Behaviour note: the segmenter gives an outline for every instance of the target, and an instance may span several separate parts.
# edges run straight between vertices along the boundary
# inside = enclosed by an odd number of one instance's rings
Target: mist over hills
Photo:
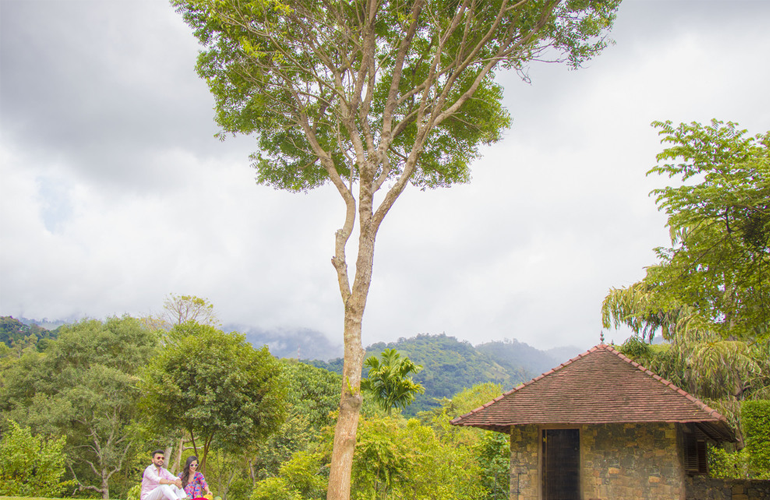
[[[244,325],[228,324],[223,327],[224,331],[229,332],[236,331],[245,335],[248,342],[257,348],[267,345],[271,354],[278,358],[291,358],[305,360],[311,359],[328,360],[342,356],[343,350],[342,345],[333,343],[323,333],[307,328],[266,330],[256,327],[249,327]]]

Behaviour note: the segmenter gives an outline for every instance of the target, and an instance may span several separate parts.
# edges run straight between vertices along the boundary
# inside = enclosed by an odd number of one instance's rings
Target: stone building
[[[451,422],[455,425],[476,427],[509,434],[511,447],[510,500],[667,500],[683,500],[694,498],[688,491],[693,483],[691,477],[707,473],[706,442],[735,441],[733,433],[724,417],[683,390],[629,359],[608,345],[600,345]]]

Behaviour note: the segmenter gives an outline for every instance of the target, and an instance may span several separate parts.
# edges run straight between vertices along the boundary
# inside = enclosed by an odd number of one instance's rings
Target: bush
[[[10,429],[0,441],[0,496],[55,497],[60,495],[65,488],[75,483],[75,481],[60,481],[65,472],[65,456],[62,450],[66,441],[65,436],[55,440],[45,440],[41,435],[33,436],[29,427],[20,427],[16,422],[11,421]]]
[[[770,400],[752,400],[743,402],[741,409],[742,428],[745,436],[745,448],[749,456],[749,463],[753,477],[761,479],[770,479]]]

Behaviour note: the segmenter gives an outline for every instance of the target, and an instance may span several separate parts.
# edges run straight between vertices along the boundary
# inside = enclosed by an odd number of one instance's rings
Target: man
[[[187,498],[185,491],[181,488],[182,484],[181,479],[174,476],[167,470],[163,468],[164,460],[164,450],[157,450],[152,453],[152,464],[144,470],[141,489],[141,500],[178,500]]]

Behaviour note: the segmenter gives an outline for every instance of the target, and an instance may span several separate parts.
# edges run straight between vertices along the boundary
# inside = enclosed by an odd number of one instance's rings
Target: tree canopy
[[[253,156],[260,183],[299,192],[331,181],[343,192],[350,194],[347,182],[361,181],[377,191],[385,182],[395,180],[399,191],[407,181],[422,187],[436,187],[469,180],[469,164],[478,154],[478,145],[497,141],[511,119],[501,104],[502,87],[494,81],[494,70],[505,66],[524,73],[529,62],[538,58],[565,59],[575,67],[607,45],[603,35],[612,22],[619,0],[524,1],[516,3],[500,0],[481,2],[436,0],[384,2],[380,1],[172,0],[205,48],[198,61],[198,73],[207,80],[216,100],[217,120],[224,132],[257,133],[260,151]]]
[[[81,490],[92,490],[109,499],[110,481],[133,456],[137,442],[141,439],[132,424],[138,413],[137,405],[140,395],[136,382],[138,370],[155,354],[158,344],[157,335],[145,329],[137,318],[110,318],[105,321],[87,320],[61,327],[57,340],[51,341],[44,354],[29,352],[4,374],[2,398],[8,416],[39,433],[66,437],[66,450],[71,471],[75,476]]]
[[[659,328],[665,338],[672,338],[678,329],[691,328],[715,332],[726,338],[756,339],[768,337],[770,321],[770,148],[770,132],[749,136],[734,123],[713,120],[710,126],[695,123],[673,126],[671,122],[654,122],[668,147],[656,157],[660,164],[648,172],[680,178],[681,184],[654,190],[659,208],[667,214],[672,245],[655,249],[660,262],[648,267],[644,280],[627,288],[611,290],[603,307],[605,326],[622,323],[651,338]]]
[[[205,468],[207,454],[215,438],[223,449],[246,449],[278,428],[283,421],[285,412],[283,400],[285,390],[278,362],[271,356],[266,347],[256,349],[246,342],[244,336],[236,332],[226,333],[211,326],[189,321],[173,328],[169,333],[168,344],[149,364],[143,375],[142,386],[145,394],[143,406],[158,424],[185,429],[192,436],[196,454],[201,460],[201,469]]]

